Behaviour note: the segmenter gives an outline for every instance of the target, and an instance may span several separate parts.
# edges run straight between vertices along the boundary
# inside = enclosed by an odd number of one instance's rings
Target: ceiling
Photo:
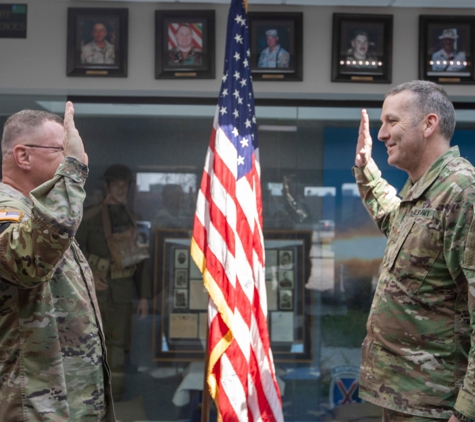
[[[295,5],[318,6],[377,7],[400,7],[423,8],[475,8],[475,0],[248,0],[250,4],[278,4]],[[204,3],[225,4],[230,3],[230,0],[139,0],[75,0],[79,1],[102,2],[105,1],[137,3],[144,2],[161,3]],[[62,0],[65,1],[76,1],[74,0]]]

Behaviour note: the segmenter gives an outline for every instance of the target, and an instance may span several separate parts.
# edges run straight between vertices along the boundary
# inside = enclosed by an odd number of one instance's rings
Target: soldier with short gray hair
[[[104,338],[91,270],[75,239],[75,234],[81,220],[85,195],[84,186],[88,173],[88,158],[73,119],[74,111],[72,103],[67,102],[64,123],[60,117],[43,111],[24,110],[13,115],[5,123],[2,141],[2,167],[3,177],[0,190],[0,422],[40,421],[45,422],[115,421],[105,350]]]
[[[364,204],[377,226],[387,238],[387,245],[382,264],[382,268],[367,324],[367,335],[363,343],[360,379],[360,397],[383,408],[383,421],[415,421],[448,420],[475,421],[475,168],[460,155],[458,147],[450,145],[455,126],[455,110],[444,89],[429,81],[412,81],[391,89],[385,97],[378,139],[386,145],[389,164],[406,172],[409,178],[399,195],[381,176],[380,171],[371,157],[372,143],[367,112],[363,109],[353,171]]]

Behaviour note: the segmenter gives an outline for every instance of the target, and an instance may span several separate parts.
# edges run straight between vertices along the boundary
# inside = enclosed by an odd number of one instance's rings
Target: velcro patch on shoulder
[[[23,214],[23,212],[19,210],[0,210],[0,222],[19,222]]]

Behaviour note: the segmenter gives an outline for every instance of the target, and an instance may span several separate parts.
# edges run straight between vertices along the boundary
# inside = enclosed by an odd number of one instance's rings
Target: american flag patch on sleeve
[[[18,210],[0,210],[0,222],[5,221],[14,222],[19,222],[22,216],[22,211]]]

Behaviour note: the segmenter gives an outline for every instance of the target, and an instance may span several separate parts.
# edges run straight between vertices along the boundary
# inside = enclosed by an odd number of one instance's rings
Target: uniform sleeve
[[[88,230],[87,223],[88,222],[83,219],[76,233],[75,238],[79,245],[81,250],[85,256],[88,256],[87,243],[87,234]]]
[[[386,180],[381,177],[381,172],[372,158],[365,167],[353,167],[352,171],[355,177],[359,192],[364,205],[375,223],[385,236],[389,230],[392,213],[399,207],[400,200],[397,196],[395,188],[389,184]]]
[[[455,410],[475,420],[475,221],[474,217],[475,211],[475,189],[471,188],[464,192],[451,206],[447,213],[445,224],[445,242],[444,247],[446,260],[452,276],[458,288],[459,297],[456,303],[456,312],[460,319],[469,321],[470,333],[470,341],[460,345],[464,351],[468,350],[468,364],[462,387],[456,401]]]
[[[18,222],[12,222],[0,234],[0,276],[8,282],[23,288],[31,288],[50,279],[63,255],[69,247],[78,227],[82,217],[83,203],[85,197],[84,184],[87,177],[88,169],[86,165],[71,157],[66,157],[57,170],[53,179],[46,182],[30,192],[30,197],[33,202],[32,214],[31,218],[24,217]]]

